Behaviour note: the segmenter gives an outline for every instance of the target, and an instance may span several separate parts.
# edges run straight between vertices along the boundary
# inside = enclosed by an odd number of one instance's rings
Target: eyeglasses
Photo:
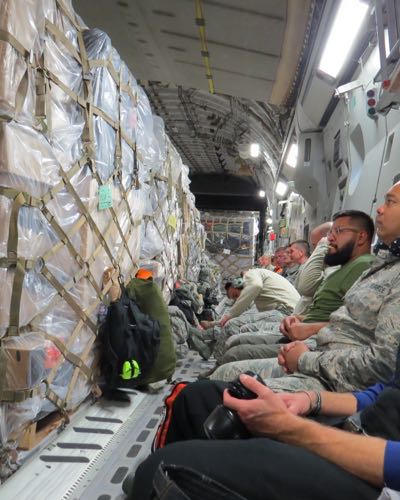
[[[329,235],[333,234],[336,236],[337,236],[344,232],[348,231],[352,232],[359,233],[360,231],[354,228],[344,227],[336,227],[330,229],[327,234]]]

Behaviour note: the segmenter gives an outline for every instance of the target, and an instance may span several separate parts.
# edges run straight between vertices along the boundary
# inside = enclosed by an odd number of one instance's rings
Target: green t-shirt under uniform
[[[321,284],[314,295],[313,301],[303,321],[307,323],[329,321],[329,315],[343,305],[344,296],[361,274],[370,267],[375,257],[370,254],[365,254],[349,262],[336,271],[329,275]]]

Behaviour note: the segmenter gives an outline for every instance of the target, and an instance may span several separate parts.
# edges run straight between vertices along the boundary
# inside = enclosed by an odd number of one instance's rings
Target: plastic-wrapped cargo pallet
[[[221,268],[222,277],[226,279],[236,276],[253,266],[255,254],[255,237],[258,233],[258,226],[256,218],[251,212],[241,214],[225,211],[217,212],[204,212],[201,216],[201,220],[207,234],[206,245],[206,250],[211,259]]]
[[[126,283],[135,273],[142,260],[153,268],[167,298],[177,277],[197,278],[205,235],[189,187],[188,172],[164,131],[162,119],[152,116],[148,99],[104,33],[95,29],[88,30],[74,12],[70,0],[2,0],[0,12],[0,207],[2,224],[0,230],[0,270],[2,286],[0,308],[0,463],[5,463],[8,448],[14,446],[23,429],[33,420],[57,409],[65,412],[74,408],[89,394],[95,367],[94,347],[99,306],[105,302],[109,285],[102,290],[102,275],[105,268],[113,265]]]

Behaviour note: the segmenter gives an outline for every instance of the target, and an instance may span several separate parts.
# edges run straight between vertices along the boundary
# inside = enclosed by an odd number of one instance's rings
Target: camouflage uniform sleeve
[[[334,390],[343,391],[351,391],[365,388],[378,381],[383,382],[389,381],[393,377],[399,352],[400,330],[400,317],[399,313],[400,299],[400,286],[398,286],[385,298],[380,309],[376,329],[370,333],[372,337],[367,345],[353,346],[341,349],[337,348],[320,352],[306,352],[299,358],[298,369],[301,374],[317,377],[324,383]]]
[[[234,318],[238,316],[248,309],[251,304],[258,296],[262,290],[263,286],[263,282],[260,275],[255,270],[251,270],[246,273],[244,280],[245,280],[245,285],[239,297],[231,308],[228,313],[231,318]]]

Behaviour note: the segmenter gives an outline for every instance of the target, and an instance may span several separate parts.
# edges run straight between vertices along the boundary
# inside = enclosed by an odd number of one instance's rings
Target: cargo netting
[[[0,20],[0,206],[2,223],[0,229],[0,269],[2,285],[0,307],[0,444],[4,447],[31,421],[57,409],[65,413],[80,404],[90,391],[96,366],[95,344],[99,312],[106,302],[111,282],[103,288],[102,277],[105,268],[117,268],[121,284],[128,282],[141,265],[151,269],[167,300],[177,277],[197,281],[205,236],[189,185],[188,171],[165,132],[162,119],[153,115],[146,95],[103,31],[86,27],[67,0],[1,0]]]

